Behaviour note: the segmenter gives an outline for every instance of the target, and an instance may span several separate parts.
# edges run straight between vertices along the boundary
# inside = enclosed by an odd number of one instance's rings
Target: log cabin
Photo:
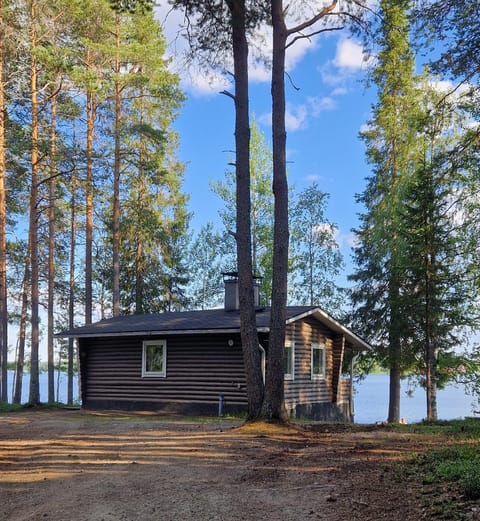
[[[118,316],[64,332],[57,336],[77,338],[80,366],[81,407],[89,409],[151,410],[185,414],[227,414],[244,412],[247,406],[246,385],[240,335],[240,321],[238,307],[238,284],[235,276],[225,280],[225,303],[224,308],[198,311],[167,312],[156,314]],[[286,318],[286,338],[284,355],[285,379],[285,404],[290,417],[321,421],[353,421],[352,377],[343,377],[342,370],[345,357],[370,348],[368,344],[317,306],[288,306]],[[270,319],[270,307],[256,307],[257,326],[263,371],[268,350]]]

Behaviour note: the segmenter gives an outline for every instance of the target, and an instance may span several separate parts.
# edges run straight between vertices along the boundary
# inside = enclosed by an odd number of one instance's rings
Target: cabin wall
[[[237,412],[245,410],[247,404],[242,354],[239,337],[232,335],[199,336],[179,335],[160,337],[121,337],[86,339],[81,339],[79,344],[81,371],[82,405],[86,408],[105,408],[161,410],[174,413],[203,414],[218,414],[220,395],[223,395],[223,413]],[[142,377],[142,341],[162,338],[167,341],[167,350],[166,377]],[[231,348],[227,342],[234,339],[234,344]]]
[[[223,414],[243,412],[247,410],[246,382],[239,334],[200,335],[122,336],[107,338],[84,338],[79,340],[82,406],[88,408],[154,410],[176,413],[193,414],[218,414],[221,395]],[[285,380],[285,400],[288,413],[293,417],[325,421],[351,421],[350,393],[349,380],[341,378],[341,368],[345,344],[342,336],[334,333],[311,316],[287,326],[287,341],[294,342],[294,380]],[[142,377],[142,341],[164,338],[167,344],[166,377]],[[326,370],[324,378],[312,379],[311,370],[311,343],[325,344],[326,350]],[[260,334],[260,342],[268,348],[268,339]]]
[[[341,377],[341,365],[344,347],[343,337],[334,333],[311,316],[287,326],[286,339],[294,342],[294,380],[285,380],[285,400],[288,413],[294,417],[325,421],[351,421],[350,404],[349,381]],[[325,378],[313,379],[311,372],[311,347],[312,343],[324,344],[325,348]]]

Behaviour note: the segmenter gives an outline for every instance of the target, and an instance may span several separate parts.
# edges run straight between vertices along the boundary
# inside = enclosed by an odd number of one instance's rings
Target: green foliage
[[[384,0],[380,3],[382,16],[376,42],[379,48],[377,64],[371,76],[378,87],[378,102],[373,108],[373,114],[368,129],[361,134],[367,148],[367,156],[373,171],[362,194],[356,200],[366,208],[360,216],[360,226],[356,231],[358,243],[354,250],[355,272],[349,279],[355,283],[351,295],[354,308],[353,323],[355,330],[367,338],[375,348],[379,363],[394,369],[399,383],[400,374],[410,368],[416,359],[407,340],[409,331],[406,317],[402,310],[402,288],[406,277],[402,270],[405,239],[399,232],[403,223],[400,212],[402,206],[403,182],[414,169],[416,154],[415,122],[417,101],[414,85],[414,59],[410,44],[410,27],[408,15],[409,2]],[[391,396],[389,420],[397,420],[395,409],[399,409],[399,397]]]
[[[190,281],[188,287],[188,293],[190,300],[191,307],[194,309],[207,309],[217,307],[222,304],[223,296],[223,292],[222,271],[235,271],[235,265],[229,268],[222,264],[227,257],[227,252],[225,252],[225,239],[219,232],[215,231],[212,223],[208,223],[202,227],[198,233],[194,236],[189,246],[189,258],[188,263],[190,275]]]
[[[289,213],[290,229],[291,261],[289,287],[290,299],[294,304],[307,305],[318,305],[337,316],[342,306],[343,296],[340,289],[334,282],[341,272],[343,265],[343,261],[336,238],[337,227],[326,218],[328,195],[320,190],[317,184],[313,184],[298,193],[294,194]]]
[[[428,497],[428,503],[425,508],[429,516],[441,519],[455,519],[462,520],[471,519],[472,509],[480,497],[480,420],[475,418],[445,422],[425,422],[393,428],[407,432],[431,436],[438,436],[444,446],[440,448],[429,450],[422,454],[415,454],[397,466],[395,470],[396,476],[399,481],[414,481],[419,488],[419,492]]]
[[[462,494],[468,499],[475,500],[480,498],[480,443],[476,442],[470,444],[456,445],[436,450],[431,451],[420,457],[416,463],[417,467],[422,468],[422,475],[428,480],[434,481],[438,480],[457,483]]]
[[[264,136],[253,119],[251,125],[250,151],[251,201],[252,264],[254,273],[262,276],[260,291],[263,303],[268,303],[271,293],[273,246],[273,195],[271,190],[272,182],[272,158]],[[224,229],[223,235],[225,246],[222,252],[225,262],[224,271],[236,271],[236,247],[234,236],[236,229],[236,216],[235,171],[226,171],[225,180],[211,183],[212,191],[222,199],[225,205],[220,214]]]
[[[397,366],[396,374],[414,373],[427,392],[427,416],[432,419],[436,417],[436,389],[455,376],[452,368],[461,363],[452,350],[462,343],[467,331],[478,327],[479,314],[475,304],[478,299],[478,262],[479,246],[477,229],[478,198],[478,167],[469,144],[472,124],[471,101],[468,93],[441,92],[434,79],[428,76],[418,77],[413,76],[413,55],[409,45],[408,14],[412,3],[383,1],[381,5],[383,13],[378,64],[371,77],[379,87],[379,97],[369,129],[363,134],[373,171],[364,193],[358,199],[366,208],[358,231],[359,243],[355,250],[355,258],[358,268],[352,279],[356,284],[352,296],[355,307],[355,325],[365,333],[375,347],[379,362]]]
[[[18,404],[9,404],[0,401],[0,413],[4,413],[17,412],[24,410],[25,406]]]

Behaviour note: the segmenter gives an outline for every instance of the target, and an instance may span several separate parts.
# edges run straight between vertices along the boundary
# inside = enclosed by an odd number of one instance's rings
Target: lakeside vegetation
[[[467,418],[466,419],[440,422],[425,422],[403,426],[393,426],[394,429],[418,435],[428,435],[436,437],[445,437],[444,446],[434,448],[423,453],[412,452],[406,459],[399,464],[395,470],[397,478],[400,482],[412,481],[418,484],[421,494],[429,500],[431,515],[438,519],[453,519],[457,520],[474,519],[478,510],[477,502],[480,498],[480,418]],[[412,438],[413,446],[416,438]]]

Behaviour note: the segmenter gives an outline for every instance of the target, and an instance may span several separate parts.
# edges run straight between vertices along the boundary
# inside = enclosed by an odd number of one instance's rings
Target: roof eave
[[[240,334],[240,328],[224,328],[222,329],[200,329],[192,330],[188,329],[182,330],[149,330],[114,332],[91,332],[83,334],[67,334],[57,334],[56,337],[69,338],[87,338],[110,337],[139,336],[161,336],[211,334]],[[256,329],[260,333],[269,333],[269,327],[261,327]]]
[[[300,320],[309,316],[314,316],[324,324],[336,332],[342,334],[358,351],[368,350],[366,351],[373,349],[370,345],[346,327],[341,324],[327,313],[318,307],[314,307],[300,314],[290,318],[287,320],[287,324]]]

